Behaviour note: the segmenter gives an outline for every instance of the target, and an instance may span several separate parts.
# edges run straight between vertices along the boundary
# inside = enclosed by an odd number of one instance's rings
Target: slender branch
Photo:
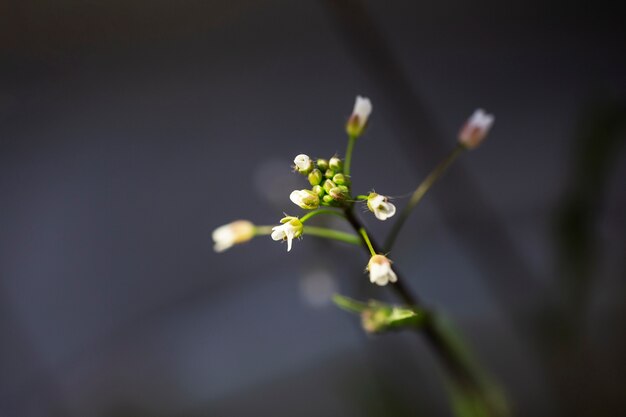
[[[350,179],[350,172],[352,155],[354,147],[357,137],[352,135],[350,135],[348,139],[348,141],[344,162],[344,168],[343,172],[346,177]]]
[[[273,225],[255,225],[255,236],[270,235],[272,232]]]
[[[373,256],[377,254],[373,247],[370,239],[365,228],[361,227],[358,231],[370,252],[371,255]]]
[[[356,235],[332,229],[325,228],[313,226],[304,226],[303,235],[309,235],[329,239],[341,241],[346,243],[353,244],[358,246],[362,245],[361,239]]]
[[[325,214],[338,216],[344,218],[345,218],[345,214],[341,211],[334,210],[328,209],[317,209],[319,210],[312,211],[306,214],[300,218],[300,222],[304,223],[310,218],[320,214]]]
[[[464,145],[458,144],[448,155],[445,159],[441,161],[419,185],[414,192],[409,202],[405,207],[394,224],[385,242],[384,247],[385,252],[389,252],[392,248],[395,241],[405,222],[413,210],[422,199],[435,182],[443,175],[447,169],[465,149]]]

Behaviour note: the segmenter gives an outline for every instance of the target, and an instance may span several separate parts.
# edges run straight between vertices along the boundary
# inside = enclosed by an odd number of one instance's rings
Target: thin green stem
[[[343,173],[346,177],[350,178],[350,172],[352,155],[354,147],[357,137],[353,135],[349,135],[348,142],[345,156]]]
[[[385,252],[389,252],[392,248],[395,241],[405,222],[413,210],[422,199],[435,182],[445,173],[448,168],[465,149],[464,145],[458,144],[448,156],[437,165],[415,190],[409,202],[405,207],[394,224],[385,242],[384,247]]]
[[[325,214],[338,216],[344,218],[345,218],[345,214],[343,212],[335,210],[327,209],[317,209],[319,210],[312,211],[306,214],[300,218],[300,222],[304,223],[310,218],[320,214]]]
[[[362,236],[363,240],[366,244],[372,256],[376,255],[377,253],[374,249],[365,227],[360,227],[358,230],[359,234]]]
[[[270,235],[272,232],[272,228],[275,226],[269,225],[255,225],[255,236]]]
[[[313,226],[304,226],[303,235],[309,235],[318,237],[323,238],[341,241],[345,243],[353,244],[359,246],[363,245],[361,239],[356,235],[332,229],[325,228]]]

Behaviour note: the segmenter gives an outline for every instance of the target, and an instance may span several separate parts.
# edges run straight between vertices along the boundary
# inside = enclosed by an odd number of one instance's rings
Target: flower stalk
[[[404,208],[396,221],[393,225],[391,230],[385,242],[384,247],[385,251],[390,251],[405,222],[413,210],[419,203],[434,184],[447,170],[450,166],[467,147],[459,143],[429,174],[419,185],[413,193],[408,203]]]

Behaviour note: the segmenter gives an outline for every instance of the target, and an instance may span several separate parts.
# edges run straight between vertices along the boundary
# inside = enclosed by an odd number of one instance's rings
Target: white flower
[[[244,220],[239,220],[219,227],[213,231],[212,238],[214,241],[214,250],[217,252],[222,252],[236,244],[245,242],[253,238],[255,234],[255,227],[251,222]]]
[[[478,146],[485,138],[494,122],[495,119],[493,115],[485,113],[483,109],[477,109],[473,114],[466,122],[459,133],[459,142],[469,149],[472,149]]]
[[[291,216],[287,216],[281,220],[282,225],[273,227],[272,229],[271,238],[275,241],[283,240],[287,240],[288,246],[288,251],[290,251],[292,246],[292,242],[294,238],[301,236],[303,229],[303,225],[300,220],[296,217]]]
[[[383,221],[393,216],[396,212],[396,208],[393,204],[388,202],[388,198],[384,196],[374,193],[370,193],[367,200],[367,207],[378,219]]]
[[[349,120],[346,128],[349,135],[357,137],[361,134],[364,129],[373,108],[371,102],[367,97],[357,96],[355,102],[353,112]]]
[[[295,204],[304,209],[309,210],[315,209],[319,207],[319,196],[311,190],[294,190],[290,195],[290,200]]]
[[[306,175],[313,169],[313,162],[308,155],[302,154],[298,154],[294,159],[295,169],[299,172]]]
[[[395,273],[391,267],[391,262],[388,258],[383,255],[377,255],[372,256],[367,266],[367,270],[369,271],[370,282],[382,286],[386,285],[389,282],[393,282],[392,283],[397,281],[397,277]]]

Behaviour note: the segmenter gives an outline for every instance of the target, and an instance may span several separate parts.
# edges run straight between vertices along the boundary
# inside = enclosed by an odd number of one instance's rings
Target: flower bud
[[[319,169],[313,169],[309,175],[308,176],[309,183],[313,186],[316,186],[320,184],[323,179],[323,175]]]
[[[334,176],[335,175],[335,171],[331,169],[327,169],[324,175],[326,179],[332,179]]]
[[[213,231],[212,236],[214,243],[214,250],[217,252],[222,252],[236,244],[245,242],[253,238],[255,234],[255,227],[251,222],[244,220],[239,220],[219,227]]]
[[[378,254],[372,256],[367,266],[367,270],[369,271],[370,282],[382,286],[386,285],[389,282],[393,282],[392,283],[397,281],[397,277],[395,273],[391,267],[391,261],[387,257],[383,255]]]
[[[380,195],[376,193],[369,193],[367,200],[367,207],[378,219],[383,221],[395,214],[397,208],[393,204],[388,202],[388,198],[384,196]]]
[[[329,195],[335,200],[344,200],[346,197],[343,190],[342,189],[338,187],[334,187],[329,191]]]
[[[473,149],[480,145],[488,133],[495,120],[493,115],[485,113],[483,109],[477,109],[473,114],[466,122],[459,133],[459,142],[468,149]]]
[[[331,189],[336,187],[337,185],[332,181],[328,179],[324,182],[323,187],[327,194],[328,193],[329,193]]]
[[[303,229],[303,225],[301,221],[296,217],[291,216],[287,216],[280,220],[281,225],[272,228],[271,238],[276,241],[283,240],[287,240],[288,246],[288,251],[290,251],[292,246],[292,240],[302,235]]]
[[[371,102],[368,98],[357,96],[356,99],[352,115],[350,117],[346,126],[346,131],[350,137],[359,137],[363,132],[366,126],[369,116],[372,111],[372,106]]]
[[[333,176],[332,181],[336,183],[338,185],[345,185],[349,183],[349,182],[345,176],[343,174],[339,173]]]
[[[380,303],[370,302],[369,306],[361,312],[362,327],[369,333],[379,333],[385,331],[419,327],[423,324],[425,315],[422,311],[411,308],[392,306]]]
[[[324,196],[325,192],[325,191],[321,185],[316,185],[314,186],[313,186],[311,191],[312,191],[320,198]]]
[[[295,166],[295,170],[304,175],[309,174],[313,168],[313,161],[306,154],[300,154],[295,157],[294,162]]]
[[[329,168],[334,171],[337,172],[341,172],[343,168],[343,162],[339,157],[333,156],[329,161]]]
[[[295,204],[304,209],[309,210],[315,209],[319,207],[319,198],[317,194],[310,190],[294,190],[290,195],[290,200]]]
[[[323,196],[322,201],[324,204],[328,205],[332,205],[336,202],[335,201],[332,196],[331,196],[327,194]]]
[[[328,169],[329,165],[328,161],[325,159],[318,159],[316,163],[319,170],[323,172],[324,172]]]

